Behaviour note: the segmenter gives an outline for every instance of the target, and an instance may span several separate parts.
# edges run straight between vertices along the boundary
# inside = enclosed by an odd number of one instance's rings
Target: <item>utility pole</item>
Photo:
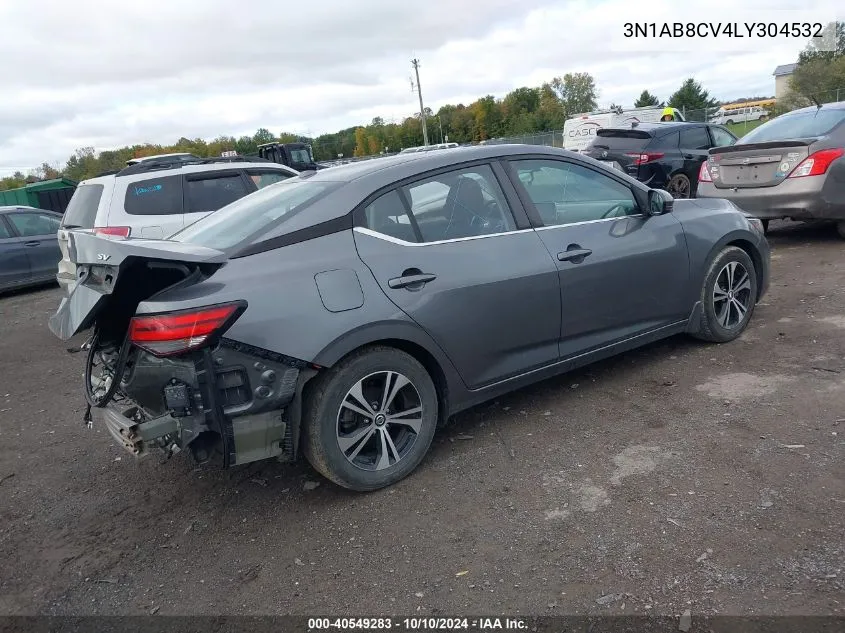
[[[419,76],[419,60],[415,58],[411,62],[416,74],[416,90],[419,96],[420,110],[420,115],[422,127],[424,146],[428,146],[429,144],[427,130],[425,110],[424,108]]]

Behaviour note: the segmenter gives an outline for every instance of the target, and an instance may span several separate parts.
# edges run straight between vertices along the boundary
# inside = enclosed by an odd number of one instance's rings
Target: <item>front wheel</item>
[[[354,353],[318,377],[306,400],[303,421],[304,428],[303,447],[307,459],[318,472],[339,485],[357,491],[371,491],[391,485],[411,473],[422,460],[432,441],[438,418],[438,399],[434,383],[426,370],[415,358],[400,350],[388,347],[373,347]]]
[[[723,249],[712,261],[705,277],[700,297],[703,307],[703,311],[699,331],[695,333],[696,337],[706,341],[722,343],[734,340],[744,331],[752,315],[757,300],[758,281],[752,260],[745,251],[737,247],[730,246]]]

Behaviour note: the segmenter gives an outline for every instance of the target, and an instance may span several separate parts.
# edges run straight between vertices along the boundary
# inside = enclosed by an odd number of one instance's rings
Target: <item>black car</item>
[[[653,188],[665,189],[676,198],[687,198],[695,196],[701,164],[707,159],[709,148],[732,145],[739,139],[722,126],[691,122],[666,122],[662,123],[635,123],[631,127],[605,128],[596,131],[596,137],[583,153],[588,156],[611,165]]]

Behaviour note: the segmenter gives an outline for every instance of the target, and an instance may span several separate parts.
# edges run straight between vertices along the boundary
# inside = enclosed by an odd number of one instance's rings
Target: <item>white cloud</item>
[[[391,0],[323,0],[317,4],[256,0],[232,4],[231,0],[45,1],[4,0],[0,6],[0,55],[5,62],[0,103],[0,175],[66,159],[76,147],[92,145],[99,150],[139,142],[174,142],[179,136],[211,138],[220,134],[241,135],[262,127],[316,135],[369,121],[375,116],[397,120],[415,111],[416,98],[410,89],[410,58],[419,56],[425,104],[435,109],[444,103],[468,102],[486,93],[501,96],[515,87],[538,84],[564,72],[587,71],[595,76],[602,104],[630,104],[644,88],[665,99],[686,77],[695,76],[717,99],[774,92],[773,67],[794,61],[807,40],[757,39],[751,49],[731,52],[722,40],[677,44],[656,41],[652,49],[619,52],[624,22],[735,22],[737,3],[719,0],[682,7],[668,0],[628,1],[482,0],[429,0],[422,5]],[[743,0],[743,14],[765,23],[796,19],[792,3],[785,0]],[[836,14],[836,1],[806,0],[800,9],[805,21],[824,21]]]

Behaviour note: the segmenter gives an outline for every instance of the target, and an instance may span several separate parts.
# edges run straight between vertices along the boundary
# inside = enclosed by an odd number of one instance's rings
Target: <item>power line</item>
[[[428,146],[429,144],[427,131],[426,118],[419,76],[419,60],[415,58],[411,62],[416,74],[416,90],[419,96],[420,110],[420,118],[422,127],[424,146]]]

